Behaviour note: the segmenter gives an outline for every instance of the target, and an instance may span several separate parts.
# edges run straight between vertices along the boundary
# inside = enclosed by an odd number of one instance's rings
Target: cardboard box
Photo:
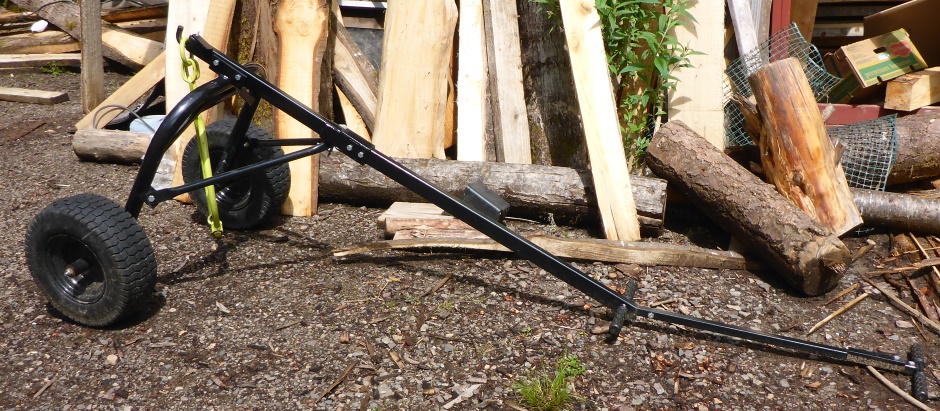
[[[937,19],[940,15],[940,0],[912,0],[875,14],[868,16],[864,19],[864,34],[868,37],[878,36],[902,28],[908,32],[913,43],[918,45],[922,56],[929,67],[940,66],[940,24]]]
[[[865,89],[909,72],[926,68],[926,64],[905,30],[900,29],[844,46],[826,59],[825,64],[827,71],[842,79],[829,93],[829,103],[844,103],[861,96]]]

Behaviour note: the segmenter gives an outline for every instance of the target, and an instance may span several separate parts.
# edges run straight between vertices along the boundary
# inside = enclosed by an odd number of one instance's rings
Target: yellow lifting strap
[[[205,122],[201,113],[197,117],[194,122],[203,178],[206,179],[212,176],[212,168],[209,153]],[[190,92],[196,88],[196,81],[200,75],[198,62],[189,55],[185,49],[185,45],[187,38],[183,37],[180,42],[180,53],[182,61],[182,77],[185,82],[189,84]],[[214,236],[221,237],[223,228],[219,215],[214,184],[205,187],[206,202],[208,211],[208,223]]]

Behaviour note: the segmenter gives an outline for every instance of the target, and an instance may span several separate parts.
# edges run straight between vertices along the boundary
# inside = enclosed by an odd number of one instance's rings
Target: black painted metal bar
[[[186,193],[212,185],[216,185],[243,177],[247,175],[261,172],[271,167],[326,151],[331,147],[321,142],[317,145],[286,154],[283,156],[257,162],[235,169],[216,174],[206,179],[184,184],[180,186],[172,187],[144,193],[142,196],[147,204],[152,207],[177,196]]]
[[[125,210],[133,216],[138,217],[146,198],[146,193],[153,190],[151,185],[163,155],[195,119],[202,112],[217,104],[234,93],[235,89],[225,77],[220,77],[204,84],[182,98],[178,104],[169,112],[155,132],[147,149],[125,205]]]
[[[862,350],[836,347],[788,337],[760,332],[722,323],[636,305],[632,300],[609,288],[495,220],[489,218],[461,200],[448,194],[432,183],[374,148],[371,143],[342,126],[329,121],[213,48],[197,35],[192,35],[186,47],[199,58],[210,63],[210,68],[239,87],[251,90],[253,96],[263,99],[318,133],[328,146],[333,146],[359,163],[368,165],[491,238],[612,310],[625,306],[627,311],[643,317],[723,335],[836,359],[912,374],[919,370],[918,366],[897,356],[890,356]]]

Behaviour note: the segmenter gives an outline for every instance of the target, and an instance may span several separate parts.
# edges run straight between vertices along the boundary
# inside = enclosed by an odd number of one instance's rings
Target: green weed
[[[577,398],[570,391],[570,378],[583,375],[587,369],[575,356],[566,354],[558,361],[553,377],[544,372],[534,377],[523,377],[521,381],[514,382],[512,386],[515,392],[521,397],[521,401],[527,408],[538,411],[551,411],[561,409]]]

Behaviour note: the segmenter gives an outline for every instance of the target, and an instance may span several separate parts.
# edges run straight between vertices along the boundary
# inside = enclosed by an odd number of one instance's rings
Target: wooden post
[[[523,84],[518,18],[518,13],[515,0],[483,0],[483,12],[488,71],[490,81],[491,99],[497,150],[497,160],[511,163],[532,164],[529,131]]]
[[[386,15],[375,129],[373,133],[373,140],[378,150],[392,157],[419,158],[444,158],[446,108],[451,59],[457,20],[457,7],[453,0],[390,1]]]
[[[599,16],[593,2],[589,0],[561,0],[561,13],[572,65],[572,69],[588,150],[605,235],[609,240],[636,241],[641,237],[632,190],[623,190],[622,185],[630,186],[630,176],[622,141],[616,104],[609,75]]]
[[[665,178],[691,200],[701,211],[735,237],[747,243],[750,249],[794,288],[808,295],[819,295],[833,288],[844,273],[851,258],[851,252],[831,231],[801,211],[785,198],[746,169],[739,165],[681,122],[672,121],[665,124],[655,135],[649,147],[647,163],[656,174]]]
[[[459,5],[458,34],[457,99],[457,116],[456,120],[457,132],[457,159],[463,161],[485,161],[485,130],[488,107],[486,101],[487,67],[482,0],[462,0]]]
[[[275,29],[280,39],[279,53],[280,57],[278,80],[280,88],[303,104],[318,112],[320,108],[320,93],[329,91],[322,90],[319,73],[328,48],[330,12],[329,0],[287,0],[279,4],[275,19]],[[318,192],[318,155],[290,162],[291,177],[291,188],[282,210],[284,214],[296,216],[309,216],[316,213]],[[295,119],[278,111],[275,120],[276,134],[277,138],[314,138],[316,133]],[[289,146],[284,148],[285,152],[295,151],[303,147]]]
[[[808,81],[798,60],[793,57],[771,63],[750,76],[749,82],[754,93],[763,123],[762,137],[759,142],[762,163],[767,177],[785,197],[836,234],[841,235],[860,225],[862,220],[852,198],[837,152],[827,136],[825,127]]]
[[[81,82],[82,108],[84,113],[88,113],[104,100],[104,65],[101,46],[102,26],[100,15],[100,2],[96,0],[81,0],[81,26],[82,38],[81,45],[82,49],[81,54]]]

